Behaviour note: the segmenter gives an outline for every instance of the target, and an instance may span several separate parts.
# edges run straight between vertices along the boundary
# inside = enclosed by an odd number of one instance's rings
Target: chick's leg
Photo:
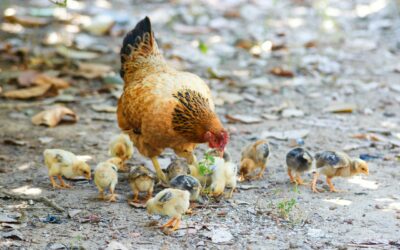
[[[110,189],[111,194],[110,195],[108,201],[109,202],[116,202],[117,195],[114,193],[114,189]]]
[[[97,197],[101,200],[104,200],[104,190],[103,189],[99,189],[99,197]]]
[[[173,225],[176,219],[177,218],[171,218],[167,223],[161,226],[161,228],[170,227]]]
[[[62,186],[58,185],[55,181],[53,176],[49,176],[49,178],[54,189],[55,188],[62,188]]]
[[[178,229],[179,229],[181,220],[182,219],[178,218],[174,221],[176,221],[174,227],[173,225],[172,231],[174,231]]]
[[[167,178],[166,177],[162,171],[158,161],[156,157],[152,157],[151,159],[156,172],[157,176],[163,183],[167,184],[168,182]]]
[[[145,196],[145,201],[148,201],[151,197],[152,199],[153,194],[153,190],[149,190],[146,197]]]
[[[299,173],[296,173],[296,184],[299,185],[309,185],[309,183],[305,183],[302,179]]]
[[[330,189],[330,192],[344,192],[341,190],[337,190],[334,186],[331,179],[333,178],[327,176],[326,179],[326,181]]]
[[[258,179],[261,179],[263,177],[265,169],[266,169],[266,164],[263,164],[261,167],[261,169],[258,175],[257,176]]]
[[[62,178],[62,176],[58,175],[57,177],[59,180],[61,184],[61,187],[66,188],[70,188],[72,187],[68,184],[66,184]]]
[[[134,190],[133,199],[132,201],[137,203],[138,201],[139,203],[139,191],[138,190]]]
[[[287,169],[289,170],[287,171],[288,173],[288,177],[289,175],[290,181],[291,183],[295,183],[295,180],[292,174],[291,169]]]
[[[313,176],[312,185],[311,183],[311,188],[312,192],[317,193],[318,193],[320,192],[321,191],[316,188],[316,183],[319,176],[319,174],[318,173],[314,173]]]

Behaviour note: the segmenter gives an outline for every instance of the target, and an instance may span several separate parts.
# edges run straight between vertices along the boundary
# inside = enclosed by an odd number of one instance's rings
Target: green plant
[[[206,153],[204,157],[204,159],[199,162],[199,173],[203,176],[207,175],[212,173],[213,171],[210,167],[215,164],[215,159],[213,156]]]
[[[204,54],[206,54],[208,51],[208,47],[204,42],[200,40],[199,43],[198,47],[200,51]]]
[[[67,7],[67,0],[48,0],[54,4],[59,6],[60,7]]]
[[[279,202],[277,208],[278,206],[279,213],[282,218],[287,219],[289,218],[289,215],[293,208],[296,204],[296,200],[293,198],[289,200],[286,200]]]

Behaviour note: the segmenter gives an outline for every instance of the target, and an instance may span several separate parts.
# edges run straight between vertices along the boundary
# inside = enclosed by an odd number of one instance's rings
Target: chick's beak
[[[91,175],[89,172],[86,176],[85,174],[85,178],[90,181],[91,179]]]

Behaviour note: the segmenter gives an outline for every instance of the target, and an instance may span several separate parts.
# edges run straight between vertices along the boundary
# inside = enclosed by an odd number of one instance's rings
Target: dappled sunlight
[[[336,199],[324,199],[323,201],[331,203],[342,206],[348,206],[353,202],[349,200],[346,200],[338,198]]]
[[[16,168],[21,171],[29,169],[31,166],[31,164],[29,163],[25,163],[21,165]]]
[[[349,183],[356,184],[364,188],[376,190],[379,186],[375,181],[365,180],[360,176],[357,176],[347,180]]]
[[[389,209],[394,210],[400,211],[400,202],[392,202],[394,203],[390,203],[388,207]]]
[[[359,4],[361,5],[357,5],[356,10],[355,10],[358,17],[365,17],[371,14],[378,12],[387,6],[388,3],[387,0],[377,0],[369,4],[365,5]]]
[[[23,186],[18,188],[12,189],[11,191],[18,194],[29,195],[40,195],[42,192],[43,191],[39,188],[32,187],[28,185],[27,186]]]
[[[77,155],[78,160],[85,161],[85,162],[93,159],[93,157],[89,155]]]

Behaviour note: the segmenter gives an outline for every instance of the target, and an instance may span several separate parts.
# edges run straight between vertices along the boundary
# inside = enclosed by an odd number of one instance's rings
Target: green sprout
[[[206,152],[204,159],[199,162],[199,173],[203,176],[211,174],[213,171],[210,167],[215,164],[215,158],[207,153]]]
[[[296,203],[296,200],[293,198],[289,200],[285,200],[278,203],[278,209],[281,216],[285,219],[287,219],[289,216],[289,214],[292,210]]]
[[[199,43],[198,47],[201,52],[201,53],[206,54],[208,51],[208,47],[204,42],[200,40]]]
[[[51,2],[56,5],[60,7],[67,7],[67,0],[48,0]]]

